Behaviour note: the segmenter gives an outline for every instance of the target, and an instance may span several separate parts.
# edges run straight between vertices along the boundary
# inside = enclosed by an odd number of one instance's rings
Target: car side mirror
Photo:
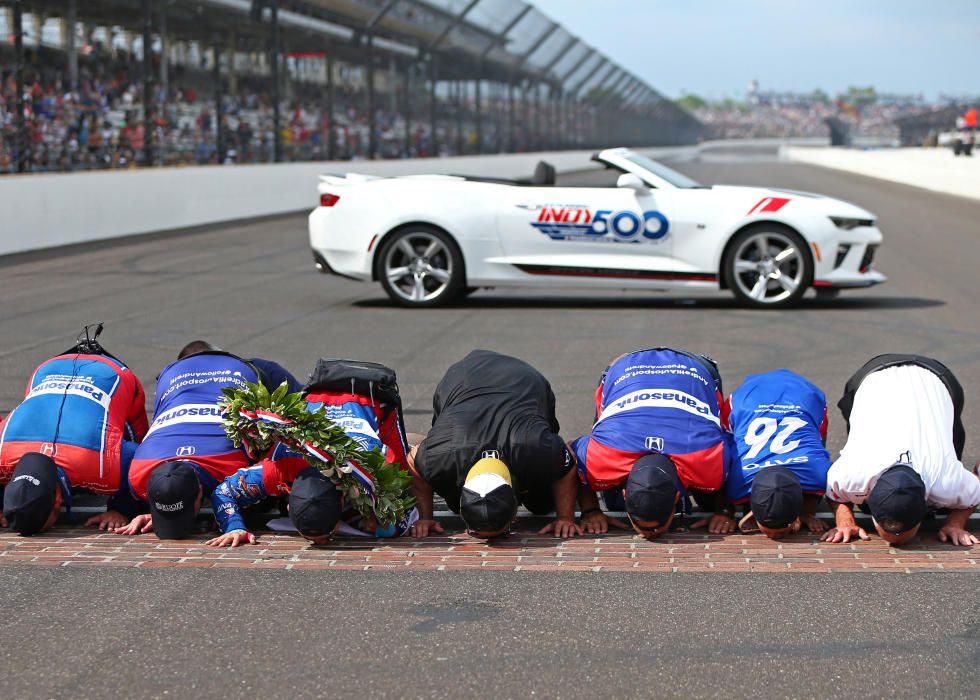
[[[624,173],[619,176],[616,184],[617,188],[628,188],[641,191],[647,190],[648,186],[643,182],[641,178],[634,174],[630,173]]]

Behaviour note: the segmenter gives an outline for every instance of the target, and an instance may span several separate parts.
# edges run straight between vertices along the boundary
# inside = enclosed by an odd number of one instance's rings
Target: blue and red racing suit
[[[753,480],[761,469],[772,466],[784,466],[799,477],[804,493],[823,495],[831,462],[830,456],[824,445],[828,428],[827,405],[824,393],[807,379],[787,369],[780,369],[767,373],[747,376],[745,381],[728,399],[723,408],[723,424],[732,432],[735,452],[726,484],[727,497],[734,503],[749,501]]]
[[[207,496],[223,478],[252,463],[243,449],[234,447],[221,426],[221,413],[217,405],[223,389],[229,387],[244,388],[245,383],[262,381],[271,391],[285,380],[292,390],[298,390],[299,384],[292,375],[275,363],[262,360],[248,361],[224,352],[204,352],[177,361],[164,368],[157,380],[154,419],[145,438],[136,451],[130,472],[130,485],[134,494],[145,501],[150,472],[167,461],[185,460],[194,465]]]
[[[144,391],[140,380],[122,362],[108,355],[72,353],[57,356],[43,363],[36,369],[28,383],[24,399],[0,426],[0,484],[6,484],[19,459],[26,453],[37,452],[50,456],[58,467],[64,497],[78,490],[111,495],[109,507],[130,516],[135,515],[137,504],[129,498],[128,473],[136,444],[147,432]]]
[[[720,423],[721,382],[713,363],[706,358],[666,348],[656,348],[629,353],[616,360],[606,371],[596,391],[596,421],[590,434],[577,439],[571,444],[578,460],[580,477],[595,492],[621,487],[625,482],[635,461],[646,454],[657,453],[668,455],[676,465],[682,488],[708,492],[721,488],[726,470],[725,436]]]
[[[303,456],[280,444],[272,452],[267,460],[253,467],[240,469],[219,484],[212,495],[212,506],[221,531],[225,533],[247,529],[240,509],[255,505],[270,496],[282,496],[290,492],[292,482],[300,471],[310,466]],[[326,416],[365,450],[380,449],[385,455],[387,462],[405,465],[407,442],[396,412],[388,410],[384,404],[364,396],[321,391],[315,391],[307,396],[307,409],[311,411],[324,407]],[[387,527],[379,527],[374,534],[380,537],[391,537],[403,535],[417,519],[417,512],[413,507],[403,522]],[[358,515],[351,509],[345,509],[342,518],[356,527]]]

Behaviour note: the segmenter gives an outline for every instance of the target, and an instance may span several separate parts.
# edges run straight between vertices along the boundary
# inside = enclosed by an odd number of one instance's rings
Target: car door
[[[507,261],[518,266],[582,268],[595,271],[608,270],[616,271],[672,269],[670,220],[659,204],[660,193],[647,188],[616,187],[602,188],[538,187],[508,187],[498,210],[498,228],[502,250]]]

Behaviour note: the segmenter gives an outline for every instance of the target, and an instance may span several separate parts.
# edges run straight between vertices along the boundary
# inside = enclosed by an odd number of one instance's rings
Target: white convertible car
[[[318,269],[356,279],[379,281],[389,296],[402,306],[435,306],[481,287],[569,287],[658,290],[728,289],[747,307],[783,307],[795,303],[812,286],[819,296],[832,297],[841,289],[865,287],[886,281],[871,265],[882,236],[872,213],[840,200],[804,192],[741,186],[703,186],[655,161],[622,147],[598,152],[592,160],[621,173],[614,187],[555,187],[555,169],[542,161],[528,181],[435,175],[384,178],[354,174],[320,176],[320,205],[309,216],[310,241]]]

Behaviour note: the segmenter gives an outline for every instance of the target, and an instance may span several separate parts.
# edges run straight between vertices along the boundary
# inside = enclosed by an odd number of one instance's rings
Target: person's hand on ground
[[[610,526],[625,530],[630,530],[631,528],[628,524],[616,518],[611,517],[599,511],[595,511],[581,517],[581,525],[584,533],[593,534],[604,534],[609,531]]]
[[[152,518],[151,514],[142,514],[133,518],[127,525],[117,527],[112,531],[116,534],[127,535],[145,534],[153,531]]]
[[[240,530],[234,530],[214,538],[207,541],[206,545],[214,547],[228,547],[232,548],[246,544],[256,544],[257,540],[256,536],[248,531]]]
[[[968,531],[960,527],[953,525],[946,524],[938,531],[938,537],[941,542],[948,542],[953,545],[970,546],[980,544],[980,540],[974,535]]]
[[[811,533],[818,534],[827,531],[828,525],[822,520],[812,515],[801,515],[800,520],[803,526],[807,528]]]
[[[820,539],[830,543],[847,543],[853,539],[858,539],[867,541],[871,539],[865,530],[857,525],[852,526],[846,526],[834,527],[825,532]]]
[[[708,518],[704,518],[695,522],[691,526],[691,530],[703,528],[707,526],[708,532],[712,534],[726,534],[735,532],[737,528],[737,523],[733,517],[725,513],[715,513]]]
[[[577,535],[583,534],[583,530],[581,526],[576,523],[573,518],[563,517],[557,517],[554,521],[550,522],[541,529],[538,534],[545,534],[554,533],[554,537],[568,538]]]
[[[435,534],[444,534],[444,529],[435,519],[420,519],[413,524],[410,529],[411,536],[417,538],[426,538],[430,533]]]
[[[106,512],[98,514],[89,518],[85,523],[85,527],[97,527],[101,530],[108,532],[116,532],[117,529],[126,526],[128,521],[119,511],[107,510]]]

